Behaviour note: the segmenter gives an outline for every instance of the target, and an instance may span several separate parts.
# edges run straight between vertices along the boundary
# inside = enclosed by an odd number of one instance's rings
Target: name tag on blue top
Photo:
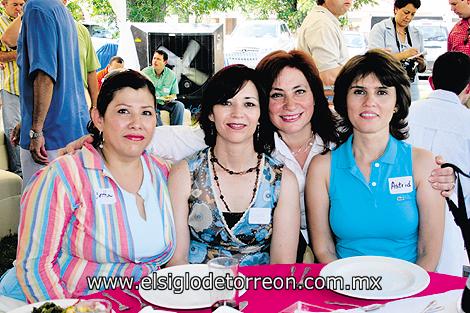
[[[96,205],[101,205],[112,204],[116,203],[115,195],[113,189],[111,188],[99,188],[99,189],[95,191],[95,199]]]
[[[389,184],[389,188],[390,194],[396,194],[411,193],[413,190],[413,180],[412,176],[405,176],[401,177],[397,177],[389,178],[388,180]]]
[[[258,224],[265,225],[271,222],[271,208],[270,208],[253,207],[249,209],[249,213],[248,220],[249,224]]]

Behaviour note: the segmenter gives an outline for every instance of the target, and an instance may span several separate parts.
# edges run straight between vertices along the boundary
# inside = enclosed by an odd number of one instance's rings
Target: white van
[[[426,51],[427,55],[425,56],[427,63],[427,72],[429,75],[432,71],[433,66],[435,61],[439,56],[447,51],[447,45],[448,31],[446,25],[444,21],[427,19],[415,19],[412,23],[412,25],[419,29],[423,35],[424,43],[424,47]]]

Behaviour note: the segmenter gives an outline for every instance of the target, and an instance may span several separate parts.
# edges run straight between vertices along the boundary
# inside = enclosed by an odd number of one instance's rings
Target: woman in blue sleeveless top
[[[191,263],[205,263],[211,259],[220,256],[232,256],[240,259],[240,265],[249,265],[275,263],[295,263],[300,226],[299,192],[294,174],[269,154],[274,146],[274,128],[269,121],[267,96],[260,83],[259,74],[254,70],[242,65],[234,65],[222,69],[209,80],[204,91],[199,121],[205,135],[205,142],[208,147],[186,158],[171,169],[169,181],[169,186],[175,219],[177,238],[177,245],[175,253],[168,265]]]
[[[315,157],[310,166],[307,176],[306,196],[308,211],[308,217],[314,252],[320,262],[327,263],[339,258],[363,255],[369,255],[393,257],[416,263],[429,271],[434,271],[440,256],[444,224],[444,200],[428,181],[428,174],[435,167],[433,155],[428,151],[412,147],[403,141],[408,136],[406,118],[410,101],[409,81],[399,62],[383,51],[372,50],[363,55],[353,57],[344,67],[336,80],[334,103],[341,120],[338,130],[339,140],[337,148],[331,152]]]

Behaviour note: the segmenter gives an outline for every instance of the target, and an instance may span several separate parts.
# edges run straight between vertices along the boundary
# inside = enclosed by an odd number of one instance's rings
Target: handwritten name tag
[[[390,178],[388,179],[389,185],[389,190],[391,194],[398,194],[409,193],[413,191],[413,180],[412,176],[405,176],[401,177],[396,177]]]
[[[97,205],[99,205],[114,204],[116,201],[113,189],[111,188],[99,188],[99,189],[95,191],[95,201]]]
[[[268,224],[271,220],[271,208],[267,208],[253,207],[254,208],[250,208],[248,220],[249,224],[259,224],[263,225]]]

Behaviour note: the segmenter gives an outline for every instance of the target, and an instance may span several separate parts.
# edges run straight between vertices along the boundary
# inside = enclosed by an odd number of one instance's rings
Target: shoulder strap
[[[453,169],[457,177],[457,186],[458,206],[450,199],[446,196],[446,201],[457,225],[460,227],[469,259],[470,259],[470,220],[467,215],[466,205],[460,180],[460,175],[463,175],[465,177],[470,178],[470,175],[463,172],[460,168],[453,164],[450,163],[446,163],[440,166],[443,168],[450,167]]]

